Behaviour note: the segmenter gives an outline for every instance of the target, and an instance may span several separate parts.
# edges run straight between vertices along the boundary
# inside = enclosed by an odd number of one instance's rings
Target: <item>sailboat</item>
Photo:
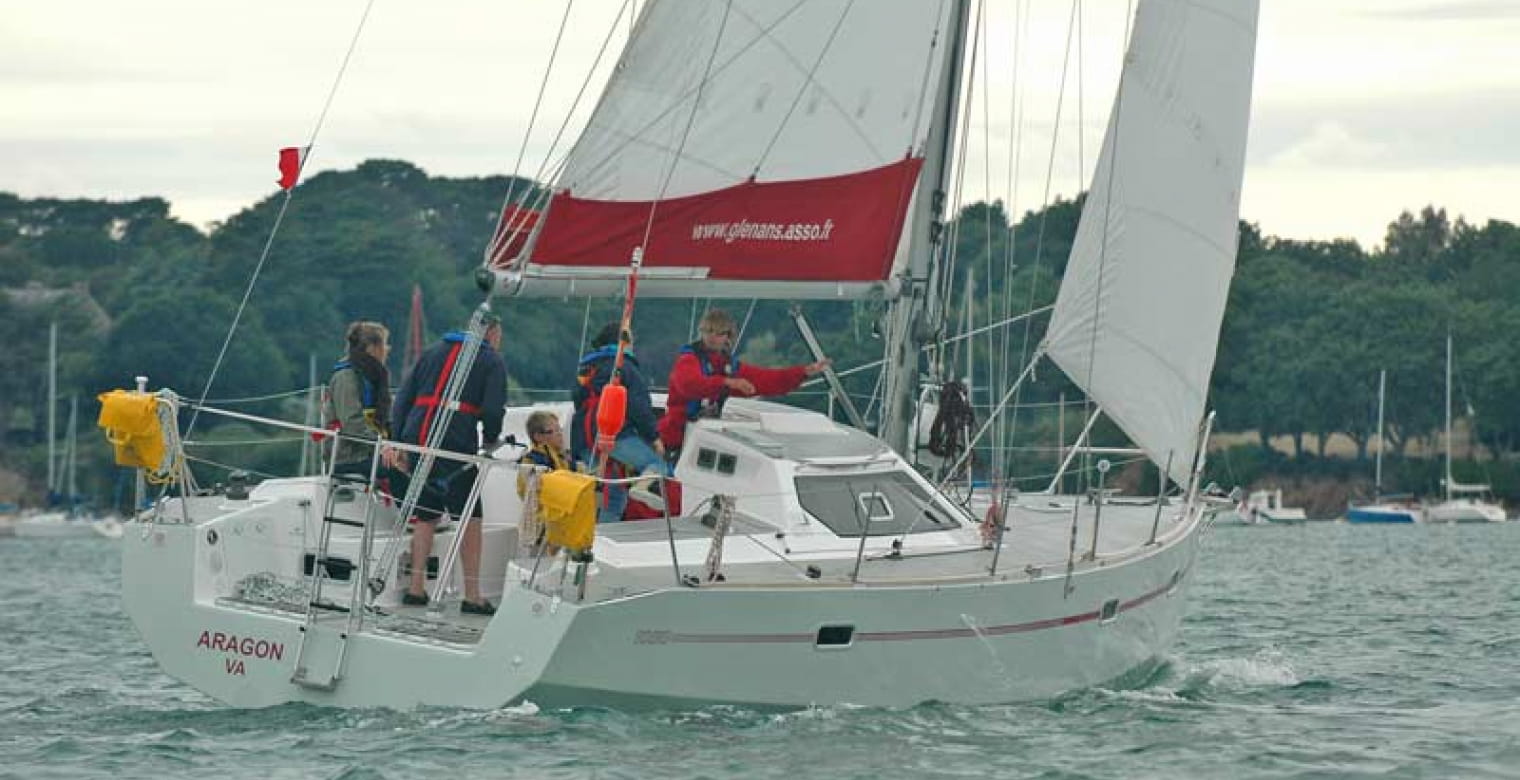
[[[1424,519],[1428,522],[1451,523],[1486,522],[1502,522],[1506,520],[1504,508],[1492,500],[1492,488],[1486,484],[1466,484],[1455,481],[1452,469],[1452,336],[1448,333],[1446,348],[1446,389],[1445,406],[1443,499],[1424,508]]]
[[[562,506],[537,471],[519,500],[514,446],[470,461],[481,473],[474,496],[485,508],[481,590],[500,606],[492,618],[458,613],[457,533],[439,533],[427,568],[434,600],[427,608],[399,603],[405,508],[367,483],[325,477],[271,479],[213,494],[195,493],[172,427],[160,431],[167,454],[147,469],[184,487],[159,499],[127,532],[122,573],[125,609],[167,673],[235,707],[297,701],[340,706],[671,706],[717,703],[774,708],[836,703],[899,707],[930,701],[975,703],[1031,700],[1141,676],[1161,660],[1180,629],[1205,515],[1199,487],[1209,420],[1204,403],[1236,247],[1257,20],[1257,0],[1140,0],[1108,129],[1057,304],[1037,360],[1050,359],[1085,390],[1178,489],[1154,496],[1120,500],[1101,487],[1081,496],[1010,495],[1001,522],[983,522],[946,497],[907,461],[924,318],[933,316],[942,216],[968,55],[971,3],[909,0],[697,3],[647,2],[590,120],[542,202],[509,208],[506,227],[481,279],[500,297],[636,294],[655,297],[882,298],[892,301],[883,411],[875,431],[779,403],[731,399],[721,417],[693,424],[676,467],[687,515],[595,527],[593,539],[539,544],[537,506]],[[123,396],[172,411],[190,403],[164,390]],[[519,435],[529,409],[509,409],[507,427]]]
[[[1414,523],[1419,521],[1421,514],[1418,506],[1408,502],[1385,499],[1382,493],[1382,461],[1385,444],[1384,431],[1384,419],[1386,380],[1386,370],[1379,372],[1377,423],[1376,430],[1377,448],[1375,458],[1374,496],[1371,503],[1348,506],[1346,520],[1351,523]]]
[[[57,508],[25,516],[16,521],[11,529],[14,536],[25,538],[86,537],[98,534],[109,537],[120,536],[120,525],[115,521],[96,520],[81,510],[77,478],[77,397],[70,398],[70,410],[61,454],[57,452],[56,418],[57,394],[57,323],[52,323],[49,330],[48,389],[48,467],[47,486],[50,503]]]

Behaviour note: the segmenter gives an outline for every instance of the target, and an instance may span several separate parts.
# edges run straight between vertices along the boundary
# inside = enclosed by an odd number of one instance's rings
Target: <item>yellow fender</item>
[[[547,526],[545,539],[548,544],[576,550],[588,550],[594,541],[596,520],[595,480],[592,476],[567,470],[552,470],[541,475],[539,502]]]
[[[117,389],[98,395],[101,407],[97,423],[115,450],[115,460],[118,465],[157,471],[164,460],[165,442],[157,411],[158,398],[151,394]]]

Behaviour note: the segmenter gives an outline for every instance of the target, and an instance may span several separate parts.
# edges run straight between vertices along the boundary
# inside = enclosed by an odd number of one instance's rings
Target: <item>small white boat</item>
[[[1491,488],[1485,484],[1465,484],[1448,482],[1447,489],[1448,498],[1440,502],[1428,505],[1424,509],[1423,520],[1428,523],[1465,523],[1504,522],[1508,518],[1502,505],[1492,500]]]
[[[120,538],[120,523],[114,519],[104,520],[83,516],[73,516],[64,512],[49,512],[24,517],[14,524],[14,535],[21,538],[86,538],[101,535],[111,536],[110,531],[101,527],[108,523],[115,526],[115,538]]]
[[[1465,484],[1454,480],[1452,464],[1452,338],[1449,333],[1447,339],[1445,433],[1444,437],[1445,459],[1444,477],[1442,483],[1444,490],[1443,500],[1427,505],[1424,509],[1424,521],[1430,523],[1466,523],[1503,522],[1507,519],[1504,508],[1493,499],[1491,487],[1486,484]]]
[[[1303,508],[1284,506],[1281,488],[1252,491],[1238,507],[1237,512],[1246,524],[1268,523],[1289,524],[1304,523],[1307,518]]]

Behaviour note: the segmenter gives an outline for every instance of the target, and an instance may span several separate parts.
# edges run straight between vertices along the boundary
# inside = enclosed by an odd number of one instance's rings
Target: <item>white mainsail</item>
[[[776,297],[869,294],[901,269],[901,235],[919,172],[945,62],[954,2],[824,0],[707,2],[660,0],[646,6],[617,68],[552,187],[555,193],[526,251],[511,267],[544,278],[599,278],[622,274],[634,245],[644,244],[646,294],[682,294],[681,284],[661,286],[661,280],[699,279],[713,295],[713,281],[755,285],[782,283]]]
[[[1142,449],[1178,483],[1185,483],[1194,457],[1237,247],[1240,192],[1243,173],[1258,13],[1258,0],[1235,0],[1205,5],[1184,0],[1154,0],[1140,3],[1116,101],[1047,336],[1047,353]]]
[[[821,178],[872,169],[901,160],[927,133],[921,106],[933,39],[941,30],[950,4],[907,0],[884,2],[743,0],[721,3],[683,1],[651,2],[617,70],[555,186],[583,197],[618,201],[681,197],[725,188],[754,178],[771,181]],[[701,104],[693,116],[692,105],[701,91]]]

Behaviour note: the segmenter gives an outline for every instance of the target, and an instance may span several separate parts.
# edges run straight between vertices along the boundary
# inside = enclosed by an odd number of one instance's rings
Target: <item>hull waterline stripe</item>
[[[1076,614],[1021,623],[990,626],[980,629],[968,627],[896,631],[858,632],[853,636],[855,642],[907,641],[995,636],[1030,632],[1086,623],[1100,618],[1100,609]],[[818,638],[812,633],[758,634],[718,634],[672,633],[664,637],[662,643],[677,644],[767,644],[812,643]],[[1122,613],[1138,608],[1163,595],[1175,587],[1175,583],[1169,582],[1156,589],[1119,605],[1118,612]]]

